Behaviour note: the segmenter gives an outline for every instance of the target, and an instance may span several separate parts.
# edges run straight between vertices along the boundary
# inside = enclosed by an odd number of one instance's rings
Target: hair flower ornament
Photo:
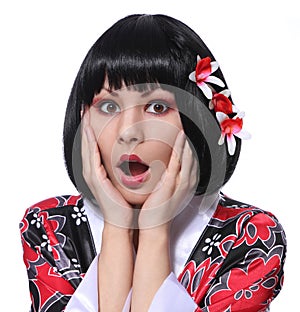
[[[225,87],[224,83],[220,78],[210,75],[218,69],[218,62],[213,61],[208,57],[201,59],[198,54],[196,69],[189,75],[189,79],[194,82],[201,90],[207,99],[210,100],[208,106],[210,110],[214,110],[221,129],[221,135],[218,144],[221,145],[226,141],[229,155],[234,155],[236,147],[236,143],[235,136],[241,139],[250,139],[251,135],[243,129],[243,122],[244,112],[239,111],[229,98],[231,94],[230,89],[225,89],[219,92],[217,92],[210,86],[206,83],[212,83],[221,87]]]
[[[209,109],[213,110],[213,108],[215,112],[222,112],[228,115],[229,114],[233,114],[231,113],[237,112],[235,105],[233,105],[229,98],[229,97],[231,94],[230,90],[226,89],[218,93],[214,93],[212,98],[209,103]]]
[[[232,118],[229,117],[229,116],[222,112],[216,112],[216,117],[220,125],[221,129],[221,135],[218,144],[221,145],[225,142],[224,141],[226,136],[227,145],[228,147],[228,151],[230,155],[234,155],[236,146],[235,136],[240,138],[241,139],[250,139],[251,135],[246,131],[242,129],[243,125],[243,122],[244,112],[239,112]]]
[[[211,62],[211,59],[208,57],[201,59],[199,55],[197,57],[197,63],[195,71],[194,71],[189,75],[189,79],[194,82],[195,82],[198,87],[200,88],[207,99],[212,99],[212,92],[211,88],[206,84],[209,83],[215,84],[221,87],[225,86],[222,80],[217,77],[210,75],[218,69],[218,63],[215,61]]]

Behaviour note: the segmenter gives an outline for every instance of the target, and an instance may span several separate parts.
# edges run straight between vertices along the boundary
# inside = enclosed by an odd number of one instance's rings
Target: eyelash
[[[158,100],[156,101],[152,101],[148,104],[146,106],[145,111],[146,111],[152,114],[159,115],[165,114],[170,108],[168,104],[163,101]],[[163,106],[163,110],[162,112],[148,111],[149,108],[154,108],[155,104],[156,106],[157,104]]]
[[[146,112],[156,115],[162,115],[168,112],[170,108],[170,106],[166,103],[164,101],[158,100],[154,100],[156,101],[151,101],[150,103],[146,104],[145,109]],[[105,101],[99,102],[96,106],[100,112],[105,114],[110,115],[116,114],[121,112],[121,109],[119,105],[113,101],[109,100],[110,101]],[[163,107],[163,111],[161,112],[156,112],[154,109],[155,105],[159,105]],[[115,110],[113,111],[108,111],[109,105],[113,105],[113,106]]]
[[[103,101],[97,104],[97,109],[98,107],[99,111],[105,114],[111,115],[121,112],[121,110],[118,104],[117,104],[113,101]],[[116,109],[117,110],[113,112],[109,112],[107,109],[110,104],[111,104],[112,106],[113,104]]]

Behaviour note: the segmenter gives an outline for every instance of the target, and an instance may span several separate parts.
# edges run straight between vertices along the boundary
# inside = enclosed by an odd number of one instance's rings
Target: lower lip
[[[121,181],[123,185],[129,188],[139,188],[148,178],[150,174],[150,173],[149,169],[143,173],[135,176],[131,176],[125,175],[123,171],[121,169],[117,168]]]

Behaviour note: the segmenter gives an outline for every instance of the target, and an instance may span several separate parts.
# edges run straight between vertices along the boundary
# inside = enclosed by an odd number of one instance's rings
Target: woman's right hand
[[[83,176],[87,184],[95,198],[103,214],[105,222],[124,228],[132,228],[133,216],[134,209],[132,207],[123,197],[119,191],[113,186],[101,161],[101,155],[94,132],[90,124],[90,113],[89,108],[87,105],[82,113],[82,122],[81,126],[82,142],[82,148],[81,152],[82,154]]]

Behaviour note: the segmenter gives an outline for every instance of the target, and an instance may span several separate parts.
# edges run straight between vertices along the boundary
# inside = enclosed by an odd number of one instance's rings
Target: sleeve
[[[84,278],[74,293],[72,297],[68,303],[66,307],[65,312],[98,312],[98,286],[97,275],[98,277],[97,270],[98,256],[96,256],[89,268]]]
[[[194,312],[197,306],[185,289],[178,281],[173,272],[171,273],[158,290],[153,300],[149,309],[149,312],[163,312],[167,311],[178,312]],[[98,312],[98,297],[97,274],[97,261],[98,257],[97,256],[91,265],[84,279],[74,293],[67,306],[64,312]],[[129,312],[130,310],[131,292],[129,293],[122,312]]]
[[[98,255],[93,261],[88,270],[83,280],[78,287],[71,298],[66,307],[65,312],[98,312],[98,283],[97,279],[98,273],[97,274],[98,268],[97,264],[98,262]],[[129,293],[122,312],[129,312],[130,310],[131,295],[131,291]]]
[[[37,209],[28,209],[20,224],[21,237],[21,241],[23,249],[23,260],[27,270],[29,285],[30,295],[32,303],[31,307],[31,311],[39,311],[52,312],[63,311],[78,284],[82,278],[72,264],[56,239],[55,234],[49,229],[45,230],[42,218]]]
[[[181,312],[183,311],[188,312],[193,312],[197,309],[197,305],[191,297],[186,290],[179,282],[176,277],[174,273],[171,273],[163,283],[155,295],[148,312],[166,312],[164,311]]]
[[[215,258],[211,257],[207,257],[204,261],[197,265],[192,260],[186,267],[186,271],[182,280],[183,283],[197,303],[199,307],[197,311],[208,311],[212,312],[223,311],[229,311],[234,312],[243,311],[247,312],[268,311],[270,304],[280,291],[283,283],[283,267],[285,259],[286,247],[286,243],[284,231],[275,217],[270,214],[264,213],[258,213],[249,218],[245,216],[236,223],[236,230],[238,235],[225,235],[222,240],[221,233],[213,238],[220,239],[220,241],[204,240],[221,253],[224,257],[220,256]],[[244,223],[240,227],[239,222]],[[224,262],[219,259],[225,258]],[[202,250],[209,250],[204,247]],[[214,253],[211,248],[211,255]]]

